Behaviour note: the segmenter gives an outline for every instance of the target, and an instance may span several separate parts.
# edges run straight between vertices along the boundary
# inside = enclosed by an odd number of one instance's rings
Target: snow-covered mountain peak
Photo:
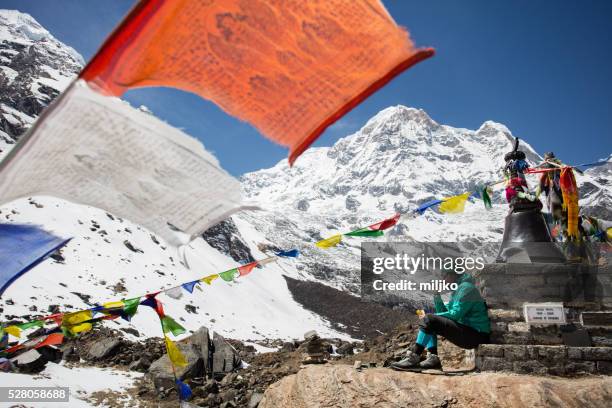
[[[0,159],[4,156],[47,105],[66,88],[73,78],[77,75],[84,63],[83,58],[72,48],[57,40],[33,18],[27,14],[12,10],[0,10]]]
[[[15,42],[26,46],[44,44],[50,49],[54,49],[61,54],[67,54],[81,67],[85,62],[82,56],[74,49],[62,43],[55,38],[30,15],[16,10],[12,10],[0,9],[0,39]]]
[[[500,178],[504,154],[512,149],[513,136],[505,126],[494,122],[486,122],[476,131],[438,124],[422,110],[400,106],[394,106],[381,111],[366,123],[358,132],[338,140],[332,147],[312,149],[300,158],[292,169],[283,161],[272,168],[244,175],[242,179],[246,196],[265,205],[286,206],[292,201],[291,207],[303,210],[319,200],[338,199],[347,200],[346,209],[353,210],[360,206],[356,201],[363,201],[366,197],[373,202],[368,208],[404,211],[420,202],[434,197],[447,196],[473,190],[477,184],[485,184]],[[527,143],[522,143],[521,148],[533,164],[542,159]]]

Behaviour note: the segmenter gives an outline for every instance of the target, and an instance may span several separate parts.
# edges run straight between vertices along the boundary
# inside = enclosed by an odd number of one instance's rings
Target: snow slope
[[[3,295],[4,304],[2,312],[5,320],[48,313],[50,305],[58,305],[62,311],[80,310],[94,304],[142,295],[236,267],[238,262],[213,248],[201,239],[194,242],[185,250],[185,257],[191,269],[183,265],[178,251],[164,245],[162,240],[130,222],[114,217],[98,209],[76,205],[48,197],[37,197],[31,200],[21,200],[0,208],[1,222],[33,223],[64,237],[74,237],[61,252],[64,261],[48,259],[16,281]],[[292,298],[282,275],[296,276],[292,260],[282,260],[276,264],[269,264],[232,283],[218,279],[209,286],[201,283],[192,295],[185,291],[183,298],[176,300],[160,295],[167,313],[193,332],[203,325],[235,339],[298,338],[312,328],[326,335],[346,337],[330,329],[325,321],[300,307]],[[107,324],[134,328],[145,336],[160,336],[159,322],[152,309],[141,307],[131,324],[118,320]],[[258,244],[270,244],[247,225],[243,225],[238,221],[244,240],[255,259],[263,259],[269,255],[258,250]]]
[[[101,391],[108,391],[116,393],[120,393],[131,387],[135,379],[141,377],[142,373],[121,371],[114,369],[91,367],[80,367],[68,368],[61,364],[48,363],[44,371],[36,375],[0,373],[0,383],[4,387],[68,387],[70,395],[68,403],[28,402],[26,407],[41,408],[67,406],[77,408],[101,407],[110,406],[104,403],[100,404],[88,401],[94,393]],[[135,406],[128,393],[123,393],[122,403],[126,406]],[[11,403],[0,403],[0,407],[16,407]]]

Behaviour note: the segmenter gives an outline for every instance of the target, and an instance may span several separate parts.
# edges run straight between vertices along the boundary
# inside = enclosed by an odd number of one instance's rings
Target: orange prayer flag
[[[268,138],[290,149],[290,164],[309,147],[325,129],[407,68],[434,54],[433,48],[417,49],[404,29],[398,27],[379,0],[329,0],[317,2],[298,1],[226,0],[208,1],[186,0],[141,0],[113,33],[79,76],[101,92],[118,96],[132,88],[155,86],[173,87],[195,93],[214,102],[229,114],[250,123]]]

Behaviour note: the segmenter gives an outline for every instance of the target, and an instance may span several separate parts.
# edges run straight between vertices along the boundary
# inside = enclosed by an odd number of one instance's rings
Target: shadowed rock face
[[[382,368],[368,369],[359,372],[348,365],[329,365],[325,366],[311,366],[281,380],[267,389],[258,408],[373,407],[448,407],[521,407],[544,406],[575,407],[608,407],[612,396],[612,377],[565,379],[487,373],[458,376],[433,375],[394,371]]]
[[[250,251],[248,246],[244,241],[241,235],[232,219],[228,218],[209,229],[202,234],[202,237],[208,244],[222,253],[229,256],[237,262],[246,263],[255,261]]]

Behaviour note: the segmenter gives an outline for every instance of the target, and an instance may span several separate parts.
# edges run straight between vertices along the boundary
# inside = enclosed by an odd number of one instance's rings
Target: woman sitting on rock
[[[476,348],[480,344],[489,343],[490,325],[486,304],[479,291],[474,284],[474,280],[468,273],[458,274],[453,271],[444,275],[445,282],[458,284],[457,288],[452,292],[449,303],[444,304],[439,293],[434,296],[435,314],[420,314],[419,331],[415,343],[402,360],[391,364],[391,368],[402,370],[419,368],[424,369],[441,369],[441,363],[437,353],[437,336],[440,335],[461,348],[470,349]],[[428,351],[426,359],[421,362],[421,356],[424,350]]]

